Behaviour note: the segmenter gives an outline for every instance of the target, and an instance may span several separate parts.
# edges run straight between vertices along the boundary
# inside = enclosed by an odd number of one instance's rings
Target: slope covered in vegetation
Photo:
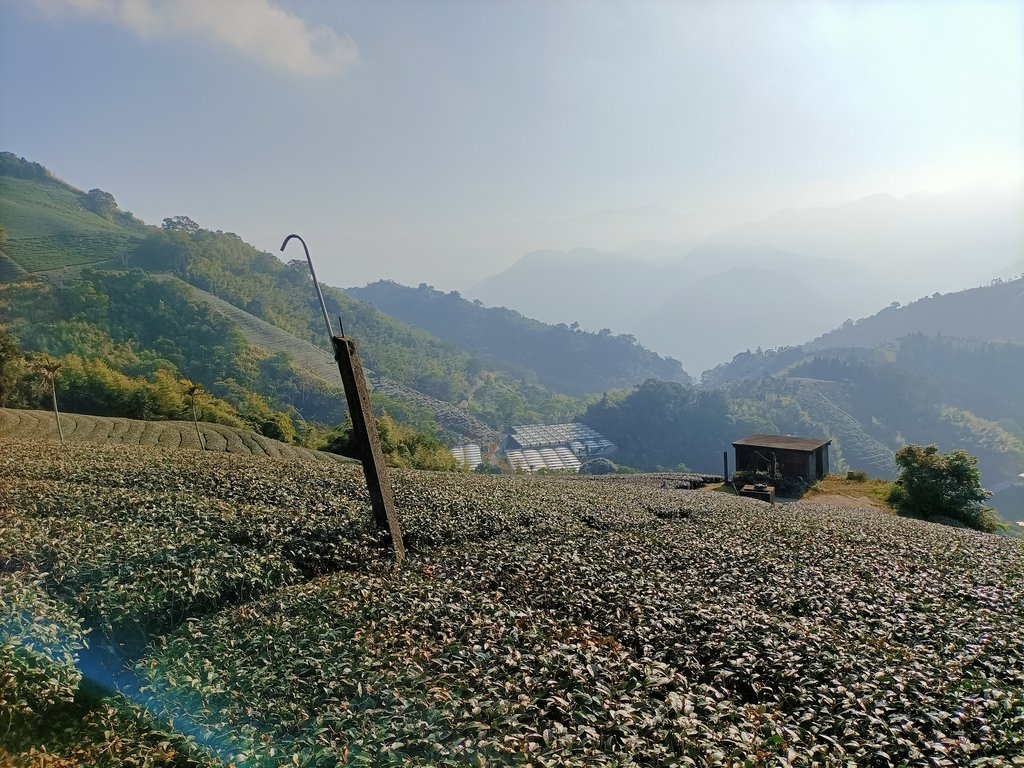
[[[455,292],[444,293],[424,284],[415,289],[390,281],[380,281],[361,288],[347,288],[349,294],[373,305],[383,312],[448,340],[480,358],[484,365],[533,379],[554,390],[580,396],[638,384],[648,378],[687,383],[690,379],[679,362],[647,350],[630,335],[614,335],[609,331],[590,333],[564,324],[550,325],[533,320],[507,308],[486,308],[479,302],[470,302]]]
[[[257,250],[232,233],[203,229],[186,216],[169,217],[156,229],[119,210],[111,195],[96,189],[82,194],[39,165],[4,152],[0,157],[0,183],[4,184],[0,220],[6,231],[5,256],[0,262],[0,325],[15,325],[26,308],[18,301],[34,290],[37,300],[34,309],[57,318],[28,333],[25,322],[14,331],[27,351],[43,351],[58,346],[75,347],[74,353],[94,355],[122,374],[150,376],[152,372],[132,373],[119,358],[101,355],[91,342],[109,337],[124,345],[122,316],[147,321],[135,353],[186,375],[227,398],[225,386],[233,387],[237,399],[254,390],[275,409],[292,412],[297,430],[302,431],[301,420],[336,424],[345,410],[329,404],[332,387],[291,357],[294,350],[301,357],[311,343],[331,355],[305,262],[282,263],[276,256]],[[427,430],[441,412],[441,434],[454,441],[459,434],[488,442],[494,435],[473,418],[495,427],[511,423],[564,420],[578,414],[583,406],[573,398],[538,385],[529,372],[488,371],[478,359],[453,344],[386,315],[336,289],[323,286],[331,317],[341,317],[346,332],[358,339],[364,363],[379,376],[377,404],[402,421]],[[112,270],[139,270],[151,276],[172,276],[244,313],[244,319],[229,317],[222,334],[224,344],[210,343],[198,357],[178,354],[190,343],[175,334],[194,323],[194,308],[183,308],[182,301],[159,303],[157,294],[176,291],[156,288],[143,278],[80,269],[90,265]],[[250,331],[253,317],[295,336],[300,342],[283,355],[251,342],[238,354],[240,324]],[[204,364],[204,358],[230,359],[237,372],[206,376],[184,371]],[[253,362],[269,359],[276,372],[252,380]],[[58,289],[29,279],[46,273]],[[87,317],[80,311],[83,300],[93,301]],[[107,292],[113,282],[119,281],[116,297]],[[73,295],[72,310],[61,300]],[[186,295],[187,304],[201,303]]]
[[[1,712],[10,724],[0,746],[15,764],[28,764],[29,750],[45,748],[71,765],[282,765],[846,765],[1010,766],[1024,750],[1024,544],[863,510],[803,504],[783,509],[711,492],[675,490],[638,477],[611,480],[398,473],[394,485],[411,557],[395,571],[370,524],[369,503],[357,468],[189,452],[5,443],[0,454],[0,587],[5,594],[0,651],[18,662],[14,683],[26,706]],[[97,660],[74,629],[84,619],[93,630],[89,646],[117,648],[131,669],[117,678],[122,694],[94,692],[62,706],[80,683],[70,659]]]
[[[145,227],[129,213],[120,211],[113,197],[99,190],[82,192],[54,177],[47,169],[6,152],[0,152],[0,222],[6,231],[6,240],[1,245],[0,270],[6,261],[7,280],[14,276],[122,259],[144,236]]]
[[[870,317],[845,323],[842,327],[825,334],[807,345],[811,349],[826,349],[832,347],[868,347],[894,341],[910,334],[923,333],[978,339],[1024,342],[1024,274],[1019,279],[1006,281],[996,280],[990,285],[947,294],[936,294],[902,306],[895,304],[882,310]]]
[[[272,355],[287,357],[298,368],[320,378],[328,386],[339,378],[338,365],[332,354],[323,348],[299,338],[205,291],[183,283],[189,294],[232,322],[235,328],[255,347]],[[497,432],[464,410],[377,374],[363,365],[365,375],[379,407],[389,407],[405,420],[433,432],[426,419],[433,417],[444,432],[469,438],[488,444],[497,442]],[[159,277],[172,282],[177,278],[165,275]]]
[[[835,438],[839,457],[852,468],[868,470],[879,475],[892,475],[892,454],[906,443],[937,444],[945,449],[962,448],[979,458],[986,484],[999,487],[1015,480],[1024,465],[1024,405],[1020,383],[1024,378],[1024,343],[915,333],[874,348],[835,348],[814,350],[798,347],[740,353],[730,362],[704,374],[701,381],[705,388],[723,388],[734,412],[763,420],[770,431],[797,434],[810,430]],[[1016,520],[1020,509],[1000,509]]]

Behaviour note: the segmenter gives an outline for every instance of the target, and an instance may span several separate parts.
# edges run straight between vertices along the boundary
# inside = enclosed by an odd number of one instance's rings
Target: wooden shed
[[[781,475],[788,478],[802,478],[808,483],[830,474],[828,448],[831,439],[810,438],[762,434],[757,434],[734,442],[736,467],[738,471],[771,470],[774,463]]]

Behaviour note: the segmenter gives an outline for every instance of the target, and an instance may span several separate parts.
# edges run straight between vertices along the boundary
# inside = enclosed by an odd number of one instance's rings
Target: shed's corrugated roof
[[[764,448],[801,451],[808,452],[813,451],[820,447],[831,443],[831,439],[809,438],[763,434],[758,434],[733,442],[732,446],[752,446]]]

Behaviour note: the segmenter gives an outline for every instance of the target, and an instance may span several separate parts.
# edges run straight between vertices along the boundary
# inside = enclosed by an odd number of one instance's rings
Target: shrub
[[[846,480],[854,482],[866,482],[868,478],[867,473],[862,470],[851,470],[847,472]]]
[[[896,452],[895,459],[901,475],[889,495],[889,501],[905,516],[927,519],[948,518],[978,530],[993,532],[1003,527],[996,513],[982,505],[992,494],[980,486],[980,473],[977,467],[977,458],[959,449],[943,455],[935,445],[920,446],[911,444]]]
[[[459,464],[451,453],[440,441],[409,426],[399,424],[386,412],[376,419],[382,452],[388,464],[396,467],[417,469],[455,471],[459,469]],[[362,460],[350,419],[328,433],[321,449]]]
[[[580,468],[579,473],[584,474],[598,475],[611,474],[615,472],[617,467],[613,462],[605,458],[596,458],[588,461],[584,462]]]

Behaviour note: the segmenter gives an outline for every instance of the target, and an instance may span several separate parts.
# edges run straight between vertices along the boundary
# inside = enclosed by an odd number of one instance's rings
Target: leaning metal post
[[[292,238],[296,239],[302,244],[313,281],[314,286],[318,297],[329,336],[333,338],[334,334],[319,283],[316,277],[312,261],[306,244],[303,238],[296,234],[290,234],[285,238],[280,249],[283,252],[288,243]]]
[[[356,349],[355,340],[345,336],[335,336],[329,318],[326,307],[306,244],[300,236],[293,234],[287,237],[281,247],[282,252],[292,238],[298,239],[302,243],[317,292],[345,391],[349,412],[353,425],[353,431],[360,449],[360,455],[377,529],[388,531],[397,564],[401,564],[405,554],[402,533],[395,508],[393,491],[381,448],[379,436],[368,394],[365,377]]]

